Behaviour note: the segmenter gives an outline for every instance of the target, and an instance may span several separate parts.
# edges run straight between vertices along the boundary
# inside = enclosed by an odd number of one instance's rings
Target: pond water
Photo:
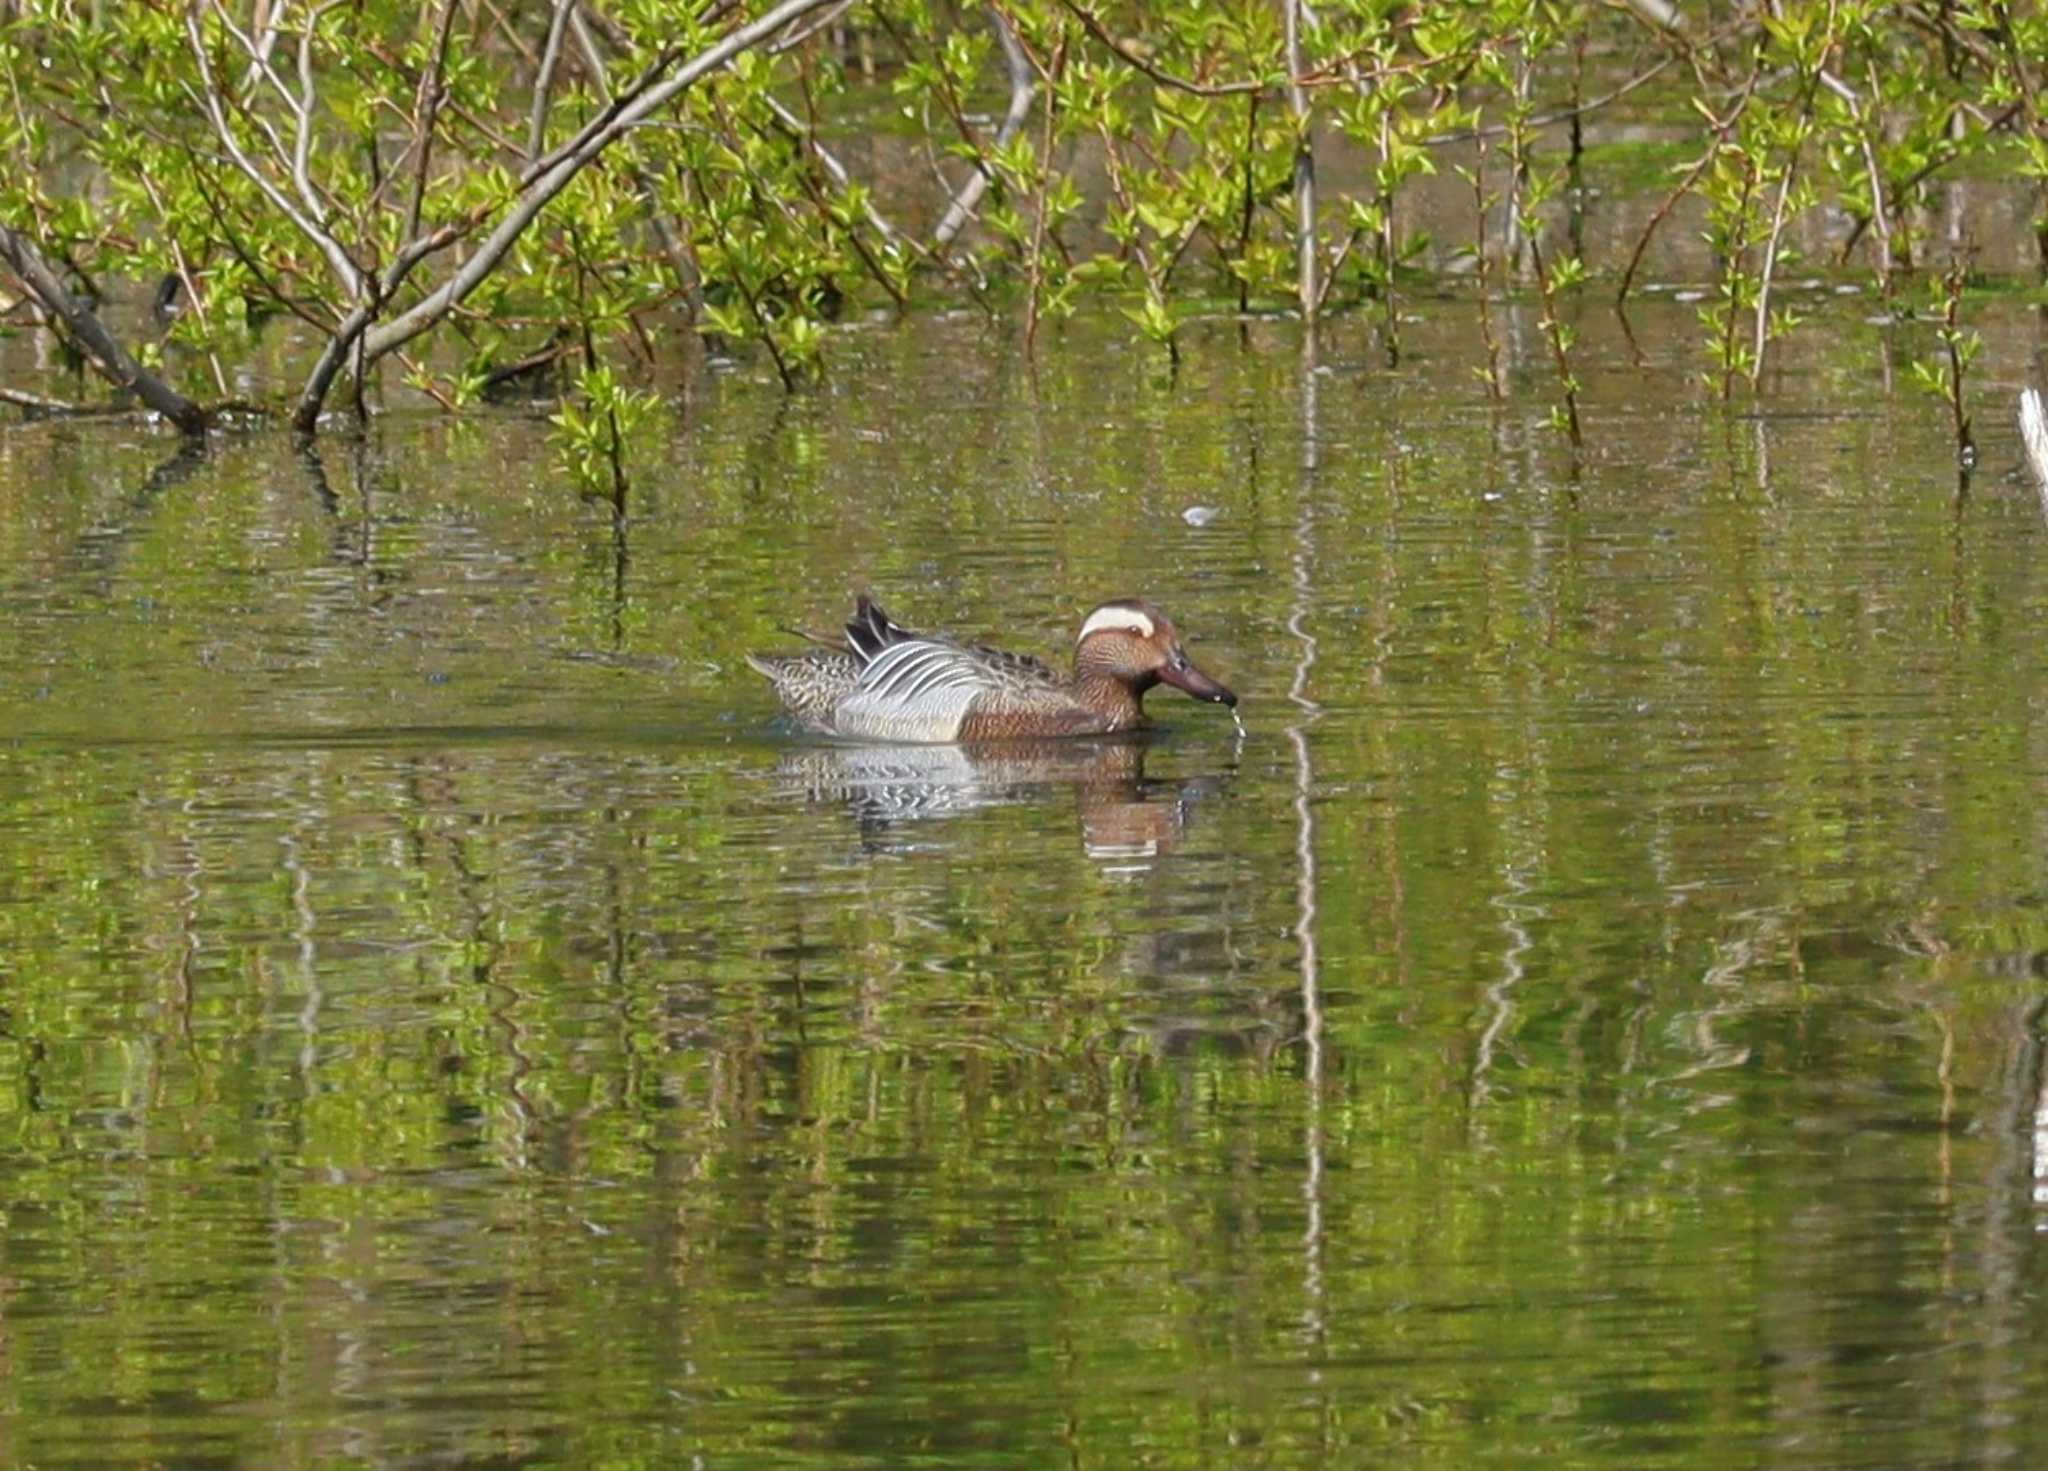
[[[1178,373],[1113,325],[1054,334],[1034,371],[975,315],[850,330],[825,388],[789,399],[750,363],[667,385],[670,420],[636,450],[624,509],[569,488],[539,413],[384,417],[365,438],[224,437],[197,455],[140,426],[45,422],[0,432],[0,1460],[37,1466],[616,1465],[1049,1467],[1547,1464],[1574,1467],[2040,1464],[2048,1454],[2048,1033],[2048,534],[2008,421],[2043,332],[2021,309],[1982,313],[1977,471],[1960,483],[1943,407],[1903,386],[1926,330],[1870,325],[1868,299],[1817,300],[1757,401],[1703,400],[1692,305],[1584,321],[1589,446],[1576,469],[1553,431],[1534,321],[1508,314],[1524,359],[1505,407],[1478,387],[1470,304],[1419,300],[1397,372],[1361,322],[1334,322],[1310,355],[1287,322],[1192,326]],[[1157,690],[1147,740],[985,752],[836,749],[795,738],[740,655],[837,623],[866,588],[902,620],[1060,656],[1093,602],[1142,594],[1168,610],[1245,717]]]

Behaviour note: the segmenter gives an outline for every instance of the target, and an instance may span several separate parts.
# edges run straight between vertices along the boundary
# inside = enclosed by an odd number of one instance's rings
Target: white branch
[[[201,75],[200,100],[218,136],[237,167],[293,225],[322,251],[341,284],[352,297],[360,297],[366,284],[362,273],[339,243],[318,218],[307,215],[283,192],[243,149],[226,114],[207,53],[196,6],[186,12],[186,32]],[[281,158],[285,155],[281,144],[259,116],[255,120],[270,137]]]
[[[711,72],[803,16],[837,0],[785,0],[781,5],[696,55],[665,80],[657,80],[664,64],[658,62],[612,109],[545,161],[545,167],[529,175],[508,211],[455,275],[399,316],[367,333],[363,346],[364,362],[382,357],[435,325],[487,278],[539,213],[585,168],[622,135]]]
[[[1316,229],[1316,183],[1313,144],[1313,124],[1306,91],[1301,82],[1304,70],[1301,42],[1302,0],[1285,0],[1285,39],[1288,69],[1287,101],[1298,131],[1293,172],[1293,187],[1296,210],[1296,246],[1300,308],[1304,323],[1312,325],[1320,295],[1317,284],[1319,257]]]
[[[317,93],[312,69],[311,48],[316,29],[324,14],[341,0],[328,0],[309,15],[300,39],[298,66],[301,88],[299,97],[292,105],[297,115],[297,131],[293,156],[293,176],[302,200],[315,219],[325,226],[327,222],[327,212],[312,186],[310,175],[310,157],[313,119]]]
[[[552,17],[534,87],[534,96],[529,125],[528,150],[529,157],[539,157],[544,143],[547,117],[551,105],[554,75],[560,61],[564,35],[575,12],[576,0],[557,0]]]
[[[1008,145],[1027,119],[1035,94],[1035,73],[1006,16],[992,5],[989,14],[1006,61],[1011,88],[1010,104],[994,145],[999,149]],[[991,177],[988,167],[977,160],[976,167],[960,189],[933,235],[934,248],[942,252],[968,223],[990,184]]]

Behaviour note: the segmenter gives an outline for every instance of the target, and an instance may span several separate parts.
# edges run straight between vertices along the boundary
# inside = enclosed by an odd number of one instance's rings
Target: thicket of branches
[[[1702,317],[1721,391],[1757,377],[1770,341],[1792,323],[1773,303],[1792,221],[1824,205],[1855,219],[1842,260],[1885,288],[1930,265],[1914,222],[1926,189],[1986,150],[2036,179],[2048,176],[2048,19],[1994,0],[1771,0],[1677,11],[1661,0],[1214,0],[1158,5],[1087,0],[780,0],[414,0],[135,0],[119,5],[0,0],[0,270],[19,321],[62,334],[114,384],[190,431],[236,401],[234,367],[270,321],[296,318],[316,346],[291,401],[253,405],[312,431],[337,388],[355,405],[387,364],[451,407],[518,375],[554,372],[611,428],[632,399],[604,365],[608,354],[645,350],[676,313],[723,340],[758,344],[792,385],[818,368],[830,320],[848,299],[966,294],[1021,320],[1026,351],[1041,323],[1100,293],[1169,349],[1190,296],[1316,314],[1374,301],[1397,342],[1394,300],[1410,255],[1393,201],[1457,139],[1472,145],[1475,209],[1483,291],[1517,280],[1536,296],[1558,376],[1560,425],[1577,437],[1570,333],[1557,306],[1585,271],[1542,227],[1568,184],[1583,120],[1648,87],[1691,104],[1701,133],[1652,228],[1688,193],[1703,199],[1723,281]],[[879,126],[908,131],[930,158],[925,200],[881,199],[833,143]],[[124,282],[154,288],[169,334],[131,346],[110,330],[98,307]],[[1355,150],[1367,186],[1340,197],[1317,183],[1333,149]]]

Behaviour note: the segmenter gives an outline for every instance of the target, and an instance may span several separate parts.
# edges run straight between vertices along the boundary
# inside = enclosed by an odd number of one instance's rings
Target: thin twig
[[[1055,118],[1055,103],[1059,78],[1064,70],[1068,37],[1063,29],[1045,70],[1047,84],[1044,95],[1039,167],[1042,173],[1036,189],[1024,349],[1027,360],[1033,357],[1041,310],[1045,249],[1051,189],[1051,163]]]
[[[527,157],[536,157],[541,153],[545,138],[547,117],[551,106],[553,78],[561,57],[564,36],[577,0],[556,0],[535,82],[528,134]]]
[[[1747,84],[1726,117],[1711,125],[1709,146],[1690,168],[1678,185],[1652,213],[1639,237],[1620,282],[1616,297],[1617,305],[1625,302],[1638,269],[1652,237],[1679,202],[1688,194],[1715,159],[1754,94],[1759,74],[1753,70]]]
[[[676,50],[669,48],[583,130],[523,173],[517,195],[491,230],[450,277],[398,316],[372,328],[354,312],[327,346],[301,394],[293,420],[303,432],[314,427],[325,392],[354,345],[349,329],[363,336],[361,359],[367,365],[438,324],[491,274],[541,211],[585,168],[628,131],[712,71],[725,67],[738,54],[781,32],[794,21],[836,0],[786,0],[769,12],[735,29],[670,72]],[[379,298],[389,300],[397,284],[422,259],[469,232],[472,223],[447,226],[404,247],[380,283]]]
[[[781,54],[798,48],[838,20],[851,5],[854,0],[840,0],[837,5],[823,14],[813,18],[802,27],[792,29],[790,34],[777,40],[763,49],[770,54]]]
[[[363,273],[337,239],[315,218],[307,214],[285,194],[243,149],[226,114],[199,24],[199,9],[195,6],[186,13],[186,33],[200,73],[201,87],[197,100],[205,111],[214,130],[237,168],[327,259],[339,283],[352,298],[360,296],[364,282]]]
[[[1769,312],[1771,293],[1789,199],[1799,162],[1799,150],[1795,143],[1779,182],[1770,230],[1765,242],[1764,258],[1759,277],[1753,336],[1753,355],[1750,367],[1750,385],[1753,393],[1760,381],[1769,333]]]
[[[1215,97],[1267,92],[1273,89],[1265,82],[1252,81],[1211,84],[1197,83],[1162,70],[1112,35],[1093,12],[1075,0],[1061,0],[1061,4],[1082,23],[1090,35],[1113,52],[1122,60],[1161,86],[1200,97]]]
[[[1285,0],[1285,43],[1289,75],[1287,99],[1296,130],[1293,183],[1299,307],[1305,324],[1313,325],[1320,294],[1317,287],[1318,255],[1316,208],[1316,176],[1313,146],[1313,121],[1307,96],[1299,80],[1303,71],[1301,42],[1302,0]]]
[[[414,185],[407,213],[406,236],[416,239],[420,231],[430,170],[432,146],[438,115],[446,94],[442,84],[450,43],[456,0],[443,0],[433,60],[421,78],[415,101],[415,134]]]

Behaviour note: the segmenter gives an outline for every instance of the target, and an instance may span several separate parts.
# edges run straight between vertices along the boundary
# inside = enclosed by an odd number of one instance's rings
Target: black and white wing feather
[[[854,689],[840,703],[834,723],[839,734],[850,737],[899,741],[953,741],[975,699],[1000,689],[999,680],[973,651],[948,641],[913,636],[881,646],[866,664]]]

